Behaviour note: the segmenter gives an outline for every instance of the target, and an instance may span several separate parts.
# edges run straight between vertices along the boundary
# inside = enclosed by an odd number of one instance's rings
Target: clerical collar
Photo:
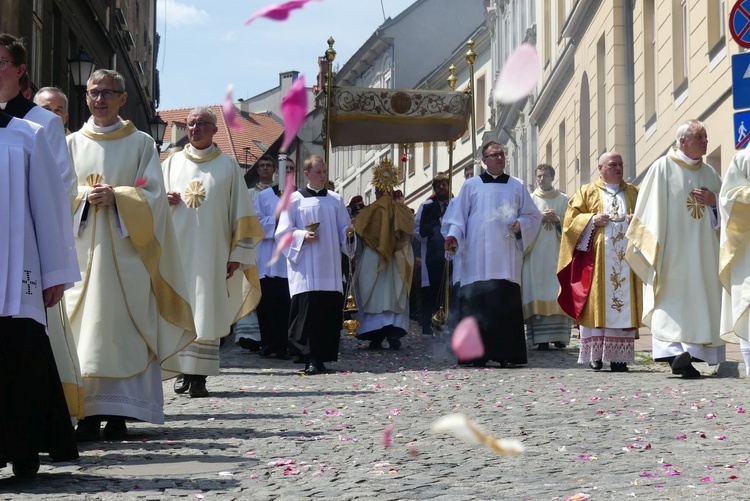
[[[607,188],[607,189],[616,194],[622,191],[620,187],[620,183],[609,183],[603,182],[603,183]]]
[[[510,177],[507,173],[502,173],[496,176],[491,174],[485,170],[479,177],[481,178],[484,183],[496,183],[507,184]]]
[[[697,159],[693,159],[689,157],[687,157],[678,147],[676,150],[676,155],[684,162],[690,165],[696,165],[702,161],[702,159],[701,158]]]
[[[198,149],[192,146],[192,144],[187,144],[184,149],[192,156],[199,158],[204,158],[208,156],[214,152],[216,148],[216,145],[212,143],[210,146],[204,149]]]
[[[256,185],[256,188],[260,191],[261,191],[273,186],[273,182],[267,184],[260,181],[258,181]]]
[[[313,197],[311,196],[323,197],[327,196],[327,189],[324,187],[317,191],[313,189],[309,185],[304,188],[299,190],[302,195],[306,197]]]
[[[18,118],[22,118],[26,116],[30,110],[36,106],[33,102],[25,98],[19,93],[17,96],[5,103],[0,103],[0,108],[10,115]]]
[[[104,134],[114,132],[124,127],[125,125],[120,117],[118,116],[114,124],[107,126],[101,127],[95,124],[92,116],[87,120],[86,124],[92,131],[97,133]]]

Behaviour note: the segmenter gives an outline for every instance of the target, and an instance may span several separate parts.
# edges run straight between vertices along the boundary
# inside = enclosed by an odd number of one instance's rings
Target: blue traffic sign
[[[734,109],[743,109],[750,108],[750,52],[738,54],[732,56],[732,76],[733,98],[733,105]]]
[[[750,110],[734,113],[734,142],[736,150],[744,149],[750,142]]]

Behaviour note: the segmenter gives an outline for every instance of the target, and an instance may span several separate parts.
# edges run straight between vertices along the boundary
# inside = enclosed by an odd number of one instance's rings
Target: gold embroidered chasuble
[[[114,186],[115,207],[87,206],[87,221],[75,240],[83,279],[64,295],[77,346],[83,377],[126,378],[142,374],[154,360],[163,363],[195,339],[194,325],[183,273],[179,261],[176,237],[171,221],[157,153],[152,139],[125,120],[124,127],[109,133],[95,133],[86,123],[79,132],[69,135],[67,141],[78,179],[78,195],[74,203],[74,213],[83,203],[90,187],[97,183]],[[163,370],[164,378],[176,375]]]
[[[632,271],[628,274],[629,284],[623,283],[621,273],[611,268],[624,261],[624,247],[622,237],[617,236],[615,246],[608,249],[605,242],[605,231],[612,223],[604,227],[594,227],[591,244],[594,257],[592,281],[586,302],[577,320],[580,325],[595,328],[611,327],[626,328],[622,326],[612,326],[607,324],[607,311],[622,307],[623,301],[629,301],[630,317],[629,327],[639,327],[641,310],[641,282]],[[593,216],[604,211],[605,205],[603,195],[607,190],[601,179],[597,181],[583,186],[570,199],[564,222],[558,264],[558,273],[571,265],[576,247]],[[632,213],[638,196],[638,188],[623,181],[620,185],[620,189],[624,196],[627,208],[620,208],[621,212]],[[623,290],[626,286],[629,290],[628,296],[612,295],[612,289]],[[607,252],[614,253],[608,266]]]
[[[557,260],[560,247],[561,231],[568,205],[568,196],[555,189],[545,192],[538,188],[532,193],[531,199],[540,212],[552,208],[561,221],[557,224],[542,220],[540,230],[531,247],[524,256],[522,271],[522,296],[524,319],[526,320],[535,315],[547,316],[558,315],[566,315],[557,301],[559,286],[556,277]]]
[[[711,220],[711,208],[699,203],[691,193],[693,189],[704,187],[715,193],[720,193],[721,179],[711,166],[703,162],[693,165],[680,160],[674,148],[650,167],[640,187],[640,194],[630,226],[626,235],[629,241],[626,258],[633,270],[644,281],[643,322],[651,329],[653,337],[662,342],[680,342],[715,347],[724,345],[719,335],[721,286],[719,280],[719,248],[718,233]]]
[[[722,185],[718,204],[721,214],[719,276],[723,287],[720,329],[721,336],[724,341],[738,343],[740,338],[750,341],[750,180],[750,152],[743,150],[735,155],[725,175]]]
[[[188,287],[198,341],[210,341],[217,340],[229,334],[231,324],[255,308],[260,298],[260,288],[256,268],[256,247],[263,237],[263,232],[254,210],[239,166],[233,158],[225,154],[215,145],[208,154],[201,155],[189,145],[164,161],[162,168],[166,190],[180,192],[181,202],[170,208],[175,231],[179,238],[180,256]],[[229,261],[239,262],[241,267],[230,279],[226,280],[226,266]],[[243,271],[250,275],[250,286],[243,295]]]

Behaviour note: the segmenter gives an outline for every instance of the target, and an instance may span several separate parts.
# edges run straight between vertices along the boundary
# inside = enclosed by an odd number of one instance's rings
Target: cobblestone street
[[[629,373],[594,372],[576,364],[577,346],[545,352],[530,350],[528,367],[517,369],[458,367],[443,341],[412,333],[399,351],[370,351],[365,342],[342,338],[340,361],[329,366],[333,373],[309,377],[300,374],[301,364],[258,357],[229,343],[222,348],[222,376],[208,379],[209,399],[195,399],[173,393],[171,380],[164,384],[166,425],[130,424],[130,441],[83,444],[80,461],[52,466],[44,458],[37,480],[25,483],[14,480],[9,467],[0,471],[0,498],[5,499],[340,499],[405,500],[519,499],[552,500],[583,494],[593,499],[744,499],[750,486],[749,401],[746,378],[705,377],[699,380],[682,380],[641,352]],[[520,457],[498,457],[488,447],[464,443],[452,436],[432,433],[429,426],[440,416],[462,411],[493,437],[519,439],[527,449]],[[384,446],[384,430],[392,424],[392,446]],[[698,364],[704,374],[710,374],[706,365]]]

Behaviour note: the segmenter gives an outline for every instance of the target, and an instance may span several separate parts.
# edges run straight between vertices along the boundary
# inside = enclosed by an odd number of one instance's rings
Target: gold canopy
[[[334,147],[358,145],[400,143],[409,143],[456,140],[464,135],[467,129],[471,111],[470,97],[464,92],[407,90],[348,87],[334,87],[330,111],[331,143]]]

